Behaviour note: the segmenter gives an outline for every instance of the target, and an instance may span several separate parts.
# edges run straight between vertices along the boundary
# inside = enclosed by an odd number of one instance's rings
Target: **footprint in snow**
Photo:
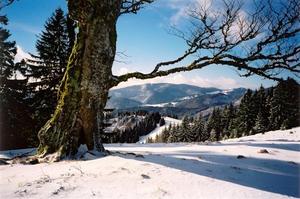
[[[241,170],[241,168],[235,166],[231,166],[232,169],[237,170]]]
[[[233,166],[229,167],[233,169],[239,174],[243,173],[241,172],[241,168],[239,167]]]
[[[162,196],[166,196],[164,195],[168,194],[168,192],[160,188],[158,188],[158,194],[159,192]]]
[[[28,194],[28,190],[27,189],[23,189],[21,190],[20,190],[13,192],[21,197],[23,197]]]
[[[109,174],[111,175],[112,174],[116,174],[120,172],[118,171],[113,171]]]
[[[123,167],[120,168],[121,171],[125,171],[129,174],[132,172],[128,169]]]
[[[61,185],[58,189],[53,192],[52,191],[52,195],[57,195],[62,192],[66,192],[75,190],[77,188],[75,187],[65,187]]]
[[[246,157],[242,155],[238,155],[237,158],[238,159],[242,159],[246,158]]]
[[[261,149],[257,152],[259,153],[263,153],[265,154],[269,153],[269,151],[265,149]]]
[[[150,176],[143,174],[140,175],[144,178],[142,179],[150,179]]]
[[[58,195],[60,192],[65,190],[66,189],[62,186],[60,187],[55,191],[51,194],[55,195]]]
[[[299,164],[293,161],[288,161],[289,164],[297,165]]]
[[[135,154],[135,157],[139,158],[143,158],[145,157],[141,154],[137,154],[136,156]]]

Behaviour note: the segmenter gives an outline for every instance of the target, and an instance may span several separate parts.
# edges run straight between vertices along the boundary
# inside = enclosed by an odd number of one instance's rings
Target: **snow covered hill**
[[[31,165],[0,165],[0,198],[108,198],[129,199],[138,198],[149,199],[147,198],[197,199],[201,198],[244,199],[249,198],[253,199],[294,198],[299,198],[300,144],[300,127],[291,130],[267,132],[267,133],[214,143],[202,144],[197,143],[189,144],[182,143],[174,144],[117,144],[107,145],[106,148],[111,151],[112,155],[104,157],[96,157],[88,153],[83,156],[87,159],[93,159],[88,161],[78,160],[67,160],[56,163]],[[21,151],[8,151],[0,153],[2,157],[13,156]]]
[[[160,135],[162,131],[166,128],[167,128],[171,125],[176,125],[181,123],[181,120],[176,119],[169,117],[164,117],[165,123],[165,125],[156,127],[153,131],[148,134],[144,136],[141,136],[139,142],[137,143],[144,144],[146,143],[148,138],[150,138],[155,139],[156,135]]]
[[[109,91],[110,98],[107,103],[107,108],[113,108],[120,112],[125,112],[127,111],[132,112],[140,110],[146,110],[150,112],[158,112],[166,114],[175,114],[179,116],[182,116],[186,114],[195,114],[205,109],[217,106],[224,106],[237,101],[245,94],[246,90],[245,88],[239,88],[223,90],[216,88],[207,88],[184,84],[178,84],[158,83],[156,84],[148,84],[125,87],[126,88],[113,89]]]

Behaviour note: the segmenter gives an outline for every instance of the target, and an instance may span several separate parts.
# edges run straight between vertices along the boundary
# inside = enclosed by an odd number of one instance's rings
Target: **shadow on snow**
[[[257,189],[264,191],[296,197],[300,197],[299,189],[300,185],[299,181],[300,175],[300,167],[297,163],[271,159],[247,157],[242,159],[237,159],[237,156],[227,155],[222,155],[207,151],[178,151],[178,153],[156,154],[144,155],[144,158],[136,158],[135,156],[125,155],[117,155],[123,158],[134,159],[140,161],[153,163],[195,174],[229,182]],[[255,146],[265,147],[269,145],[251,144]],[[270,146],[277,149],[276,145]],[[281,144],[278,148],[282,148]]]

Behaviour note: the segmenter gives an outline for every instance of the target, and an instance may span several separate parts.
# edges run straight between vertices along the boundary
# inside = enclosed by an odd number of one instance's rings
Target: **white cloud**
[[[209,6],[212,4],[212,0],[170,0],[166,1],[166,6],[174,10],[175,12],[176,13],[172,15],[170,19],[170,24],[173,25],[177,25],[183,20],[187,18],[188,18],[189,9],[193,8],[197,8],[197,6],[202,5]]]
[[[16,22],[11,22],[10,25],[11,28],[14,29],[19,30],[32,34],[36,35],[40,33],[40,29],[37,27],[32,26],[27,24]]]
[[[32,57],[26,52],[25,52],[21,46],[17,45],[16,48],[17,46],[17,53],[15,57],[15,61],[14,59],[15,62],[19,62],[23,59],[27,59]]]
[[[170,24],[173,25],[178,25],[182,19],[187,18],[187,7],[183,7],[178,10],[176,12],[170,19]]]

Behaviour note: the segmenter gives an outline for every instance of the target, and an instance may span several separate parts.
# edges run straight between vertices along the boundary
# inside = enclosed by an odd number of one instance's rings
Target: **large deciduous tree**
[[[147,74],[135,72],[119,76],[112,76],[112,66],[115,58],[117,37],[116,24],[119,17],[127,13],[136,13],[140,8],[154,0],[68,0],[68,7],[71,18],[78,22],[78,30],[77,39],[72,51],[62,83],[58,105],[53,116],[39,132],[40,144],[38,150],[39,157],[43,157],[48,154],[57,152],[55,157],[59,158],[66,155],[75,154],[80,144],[87,144],[89,149],[96,148],[100,151],[104,151],[100,136],[103,128],[103,112],[108,96],[109,89],[131,78],[145,79],[168,75],[173,73],[200,69],[211,65],[224,66],[230,66],[236,68],[242,76],[258,75],[275,80],[280,80],[280,71],[285,70],[299,74],[300,41],[299,37],[300,27],[300,4],[299,0],[272,1],[266,0],[251,4],[252,8],[246,11],[241,3],[235,0],[224,0],[222,9],[211,6],[198,4],[189,13],[191,25],[189,32],[183,31],[174,31],[177,35],[186,41],[187,49],[181,56],[173,60],[159,63],[154,67],[153,71]],[[191,63],[185,64],[192,59]]]
[[[111,71],[115,56],[117,35],[116,28],[116,23],[119,16],[124,13],[135,12],[139,9],[141,5],[151,1],[147,0],[142,1],[100,0],[69,0],[68,5],[69,13],[72,19],[78,22],[78,30],[77,39],[70,57],[60,90],[60,98],[57,107],[53,116],[39,132],[40,144],[38,150],[38,154],[42,156],[50,153],[57,152],[57,157],[76,153],[77,149],[80,144],[86,144],[89,149],[95,148],[100,151],[105,151],[101,141],[101,134],[103,131],[103,112],[108,96],[108,90],[117,84],[117,78],[113,76]]]

